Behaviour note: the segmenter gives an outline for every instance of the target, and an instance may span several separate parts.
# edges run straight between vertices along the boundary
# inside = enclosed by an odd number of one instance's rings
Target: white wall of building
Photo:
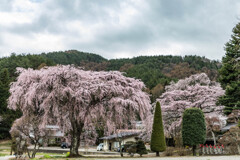
[[[109,151],[109,143],[111,143],[112,150],[113,150],[119,147],[119,142],[114,140],[115,141],[111,140],[104,140],[104,151]],[[131,137],[123,138],[123,139],[121,143],[123,146],[126,142],[131,141],[136,142],[135,136]]]

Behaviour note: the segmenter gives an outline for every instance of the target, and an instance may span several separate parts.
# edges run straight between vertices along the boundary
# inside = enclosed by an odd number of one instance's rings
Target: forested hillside
[[[149,89],[153,89],[159,84],[164,85],[168,84],[172,80],[176,80],[184,78],[196,73],[203,72],[207,73],[209,77],[213,80],[217,80],[217,71],[220,67],[220,63],[215,61],[211,61],[203,57],[195,56],[187,56],[183,57],[179,56],[142,56],[129,59],[121,59],[111,60],[107,70],[119,70],[125,72],[127,76],[134,77],[141,79],[146,85]]]
[[[0,121],[0,139],[5,139],[3,138],[9,137],[9,129],[11,128],[12,124],[13,121],[21,116],[21,112],[20,111],[16,111],[10,110],[7,108],[7,100],[9,96],[9,86],[11,82],[15,80],[17,76],[16,71],[16,67],[32,68],[37,69],[47,65],[50,66],[56,64],[50,60],[39,55],[29,55],[31,54],[25,55],[21,55],[11,54],[11,56],[9,57],[5,57],[0,59],[0,116],[2,117],[2,121]]]
[[[195,56],[183,56],[185,57],[177,56],[165,56],[159,55],[161,56],[142,56],[136,57],[129,59],[130,58],[122,59],[114,59],[97,63],[92,62],[88,63],[82,63],[81,66],[88,70],[118,70],[125,73],[126,76],[133,77],[140,79],[144,82],[148,89],[148,92],[152,95],[151,99],[154,100],[162,93],[164,92],[164,87],[170,83],[171,80],[176,81],[180,79],[188,77],[193,74],[204,72],[208,75],[211,80],[217,80],[218,74],[218,70],[221,66],[221,63],[217,61],[211,61],[203,57]]]
[[[8,91],[10,82],[14,81],[18,75],[15,72],[17,67],[39,69],[45,66],[51,66],[59,64],[72,64],[83,67],[86,70],[93,70],[97,71],[104,70],[108,71],[113,70],[118,70],[124,73],[126,76],[133,77],[140,79],[144,82],[147,88],[147,92],[151,94],[151,100],[153,101],[164,92],[164,87],[169,84],[172,80],[176,81],[183,78],[188,77],[193,74],[204,72],[209,76],[211,80],[216,80],[218,76],[217,70],[221,67],[221,63],[217,61],[211,61],[203,57],[195,56],[187,56],[183,57],[179,56],[141,56],[132,58],[118,59],[114,59],[108,60],[96,54],[81,52],[74,50],[68,50],[70,51],[65,51],[45,53],[39,55],[23,54],[19,55],[13,54],[8,57],[0,58],[0,91],[1,95],[0,100],[0,116],[4,118],[0,125],[0,139],[9,136],[8,131],[10,128],[11,124],[17,117],[21,115],[20,111],[14,112],[7,109],[7,99],[9,95]]]
[[[11,56],[9,57],[5,57],[0,59],[0,70],[4,69],[4,68],[8,70],[9,73],[11,78],[17,77],[16,76],[15,72],[17,67],[29,68],[38,69],[42,65],[46,65],[50,66],[55,64],[54,62],[40,55],[22,54],[21,55],[11,54]]]
[[[81,52],[74,50],[70,50],[68,51],[51,52],[49,53],[42,53],[41,56],[48,59],[52,61],[56,64],[61,64],[65,65],[70,64],[81,65],[81,62],[94,62],[99,63],[107,60],[99,55],[91,53]]]

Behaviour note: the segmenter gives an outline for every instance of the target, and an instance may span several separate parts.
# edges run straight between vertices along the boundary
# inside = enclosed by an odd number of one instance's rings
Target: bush
[[[136,145],[137,149],[137,151],[136,152],[142,157],[143,154],[147,154],[148,153],[146,149],[145,145],[143,141],[139,140],[137,143],[137,147]]]
[[[132,144],[132,145],[128,147],[128,152],[131,156],[132,158],[134,155],[137,151],[137,144]]]
[[[182,137],[179,135],[177,136],[176,136],[174,140],[175,146],[176,147],[181,148],[179,147],[183,147]]]
[[[184,111],[182,121],[182,137],[183,143],[184,145],[188,145],[193,147],[193,155],[196,156],[196,146],[205,142],[206,134],[206,128],[204,116],[203,112],[200,109],[196,108],[189,108]]]
[[[124,151],[127,152],[128,152],[128,149],[131,145],[136,144],[135,142],[131,141],[127,141],[124,145]]]
[[[225,153],[232,154],[240,154],[238,151],[239,143],[238,138],[239,140],[240,131],[239,127],[235,126],[233,127],[231,127],[229,131],[223,134],[223,135],[218,141],[219,143],[224,145],[225,146],[224,151]]]
[[[185,148],[182,147],[177,149],[177,154],[180,156],[185,156],[189,153],[188,152]]]
[[[229,146],[229,154],[232,155],[238,155],[239,154],[238,151],[238,146]]]
[[[66,157],[69,157],[70,156],[70,152],[67,152],[66,155]]]
[[[170,148],[170,147],[166,149],[164,153],[165,156],[173,156],[174,152],[174,148]]]

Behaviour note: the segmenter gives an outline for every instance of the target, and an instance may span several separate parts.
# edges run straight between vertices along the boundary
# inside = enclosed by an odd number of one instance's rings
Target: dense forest
[[[11,56],[0,58],[0,112],[1,110],[0,116],[9,120],[0,122],[0,139],[9,136],[8,131],[14,119],[15,119],[22,114],[18,111],[14,112],[7,109],[7,99],[9,95],[8,91],[10,83],[15,80],[17,76],[16,69],[18,67],[39,69],[45,66],[51,66],[59,64],[67,65],[68,64],[73,64],[81,67],[86,70],[93,70],[97,71],[106,70],[104,71],[119,70],[129,77],[134,77],[142,80],[145,84],[147,88],[146,90],[151,96],[151,100],[153,101],[163,93],[165,86],[169,84],[172,80],[175,81],[197,73],[204,72],[209,76],[211,80],[217,80],[218,76],[218,70],[221,66],[221,63],[217,61],[212,61],[204,57],[194,56],[161,56],[163,55],[155,56],[141,56],[132,58],[118,59],[114,59],[108,60],[96,54],[82,52],[74,50],[67,51],[44,53],[38,55],[26,54],[17,55],[12,53]]]

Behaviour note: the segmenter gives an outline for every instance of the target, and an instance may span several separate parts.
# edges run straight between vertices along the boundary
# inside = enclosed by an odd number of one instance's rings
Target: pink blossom
[[[10,90],[11,95],[8,102],[9,103],[8,107],[12,109],[20,108],[25,116],[32,113],[32,111],[43,111],[41,127],[50,123],[59,125],[62,131],[67,134],[73,132],[77,127],[80,131],[81,138],[90,139],[96,137],[96,128],[100,126],[104,128],[105,134],[110,134],[116,131],[116,129],[129,128],[132,126],[129,122],[136,120],[138,114],[142,120],[146,119],[148,115],[151,115],[151,108],[149,95],[142,91],[145,87],[144,83],[133,78],[128,78],[122,75],[122,73],[116,71],[102,72],[85,71],[70,65],[66,66],[62,66],[46,67],[39,70],[17,68],[17,70],[20,74],[17,79],[17,81],[12,83]]]

